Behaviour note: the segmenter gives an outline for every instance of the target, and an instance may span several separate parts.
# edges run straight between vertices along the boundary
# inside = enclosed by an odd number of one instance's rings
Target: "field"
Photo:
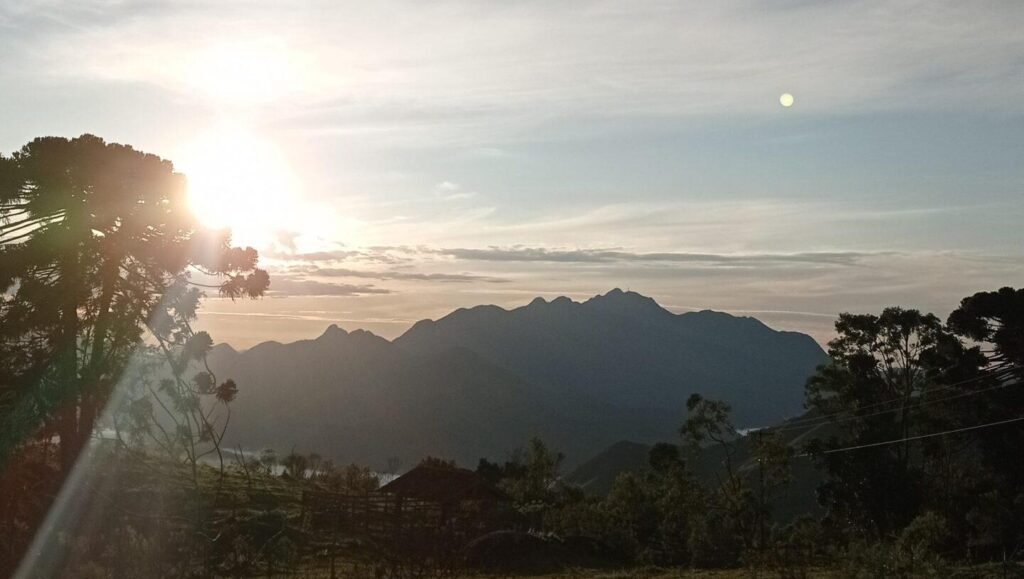
[[[790,574],[749,569],[709,570],[680,570],[653,568],[639,568],[611,571],[572,569],[560,572],[540,575],[479,575],[471,574],[459,575],[461,579],[680,579],[838,579],[855,578],[874,579],[875,575],[854,570],[812,569],[802,574],[798,573]],[[1024,571],[1017,567],[1004,567],[1000,565],[981,566],[956,569],[947,575],[921,574],[908,577],[948,577],[952,579],[1003,579],[1024,577]],[[358,579],[370,579],[375,577],[373,569],[347,566],[337,571],[336,576]],[[304,569],[292,574],[281,574],[280,578],[291,577],[305,579],[331,579],[330,570]]]

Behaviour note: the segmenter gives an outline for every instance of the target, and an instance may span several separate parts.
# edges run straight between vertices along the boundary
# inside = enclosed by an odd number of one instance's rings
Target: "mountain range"
[[[422,320],[392,342],[362,330],[348,332],[332,325],[319,338],[286,344],[266,342],[241,352],[221,343],[210,352],[209,363],[219,377],[236,379],[240,387],[229,432],[231,446],[312,452],[340,461],[379,466],[393,456],[408,466],[426,455],[441,456],[472,466],[480,457],[501,458],[537,435],[576,463],[623,439],[645,443],[674,439],[685,416],[685,401],[693,392],[731,402],[738,427],[770,425],[802,412],[804,382],[828,356],[807,334],[775,331],[753,318],[708,311],[673,314],[646,296],[617,289],[580,303],[563,296],[548,302],[540,298],[511,311],[490,305],[457,310],[439,320]]]

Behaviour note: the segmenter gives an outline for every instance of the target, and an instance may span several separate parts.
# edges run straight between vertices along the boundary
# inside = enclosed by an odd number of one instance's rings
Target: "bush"
[[[855,543],[848,549],[843,568],[844,575],[851,578],[864,579],[879,577],[948,577],[950,573],[949,567],[942,554],[950,535],[948,525],[944,518],[932,512],[927,512],[915,518],[900,534],[894,542],[881,542],[873,544]]]

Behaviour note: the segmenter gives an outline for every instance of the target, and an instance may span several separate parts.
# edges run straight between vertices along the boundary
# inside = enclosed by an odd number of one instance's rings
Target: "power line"
[[[1010,369],[987,370],[984,374],[967,379],[933,388],[930,392],[939,392],[947,390],[957,386],[989,378],[996,378],[1008,373]],[[818,422],[847,413],[849,411],[840,411],[815,417],[808,417],[791,421],[787,426]],[[865,410],[896,402],[901,402],[904,398],[892,398],[894,399],[885,400],[874,403],[858,408],[858,410]]]
[[[834,418],[848,413],[850,411],[845,410],[819,416],[797,419],[786,423],[783,429],[777,429],[773,431],[793,430],[797,427],[814,426],[829,422]],[[990,378],[998,378],[1011,373],[1013,368],[991,371],[975,377],[944,385],[930,390],[931,393],[944,391],[954,387]],[[859,408],[856,410],[866,410],[889,404],[896,402],[902,402],[904,398],[895,398],[866,405]]]
[[[903,443],[911,441],[953,434],[1007,424],[1022,421],[1024,421],[1024,416],[1000,421],[956,429],[887,441],[826,450],[814,454],[830,454],[850,451],[855,450]],[[808,457],[813,455],[806,452],[795,456],[800,457]]]
[[[978,390],[966,392],[931,400],[926,400],[904,407],[893,408],[862,415],[849,416],[833,420],[830,418],[820,419],[816,422],[792,426],[788,425],[780,428],[769,428],[771,432],[779,433],[812,428],[826,424],[834,424],[869,418],[903,410],[909,410],[947,401],[976,395],[1013,386],[1018,386],[1022,383],[1005,383]]]

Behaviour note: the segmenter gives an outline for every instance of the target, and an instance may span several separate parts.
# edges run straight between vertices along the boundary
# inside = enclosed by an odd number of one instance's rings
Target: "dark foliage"
[[[200,230],[187,206],[184,176],[174,172],[171,162],[88,134],[74,139],[51,137],[35,139],[10,156],[0,156],[0,371],[0,481],[20,502],[18,508],[0,512],[0,525],[9,545],[24,545],[39,518],[26,511],[44,511],[62,478],[69,473],[120,381],[146,330],[150,333],[175,379],[173,386],[160,388],[177,410],[196,411],[198,395],[211,393],[216,381],[209,372],[186,384],[181,375],[187,367],[204,359],[212,343],[210,337],[189,327],[202,294],[190,277],[193,272],[220,283],[212,286],[228,297],[260,296],[269,284],[266,273],[256,268],[256,251],[230,247],[229,233]],[[54,459],[60,467],[40,483],[19,484],[22,465],[40,461],[48,467]],[[195,442],[216,438],[208,413],[194,422],[187,435]],[[225,403],[234,398],[237,388],[230,380],[215,388],[218,399]],[[142,399],[131,400],[131,415],[140,419],[153,409]]]
[[[838,337],[829,344],[833,363],[823,368],[808,383],[808,404],[836,434],[812,441],[807,447],[829,476],[818,497],[828,509],[827,523],[855,544],[891,541],[927,515],[942,525],[950,540],[944,543],[948,556],[987,558],[1017,553],[1024,538],[1020,463],[1012,457],[1024,442],[1019,425],[1001,422],[1021,416],[1024,406],[1020,381],[1021,307],[1023,293],[1005,287],[997,292],[983,292],[964,299],[945,326],[933,315],[890,307],[879,316],[842,314],[836,325]]]

